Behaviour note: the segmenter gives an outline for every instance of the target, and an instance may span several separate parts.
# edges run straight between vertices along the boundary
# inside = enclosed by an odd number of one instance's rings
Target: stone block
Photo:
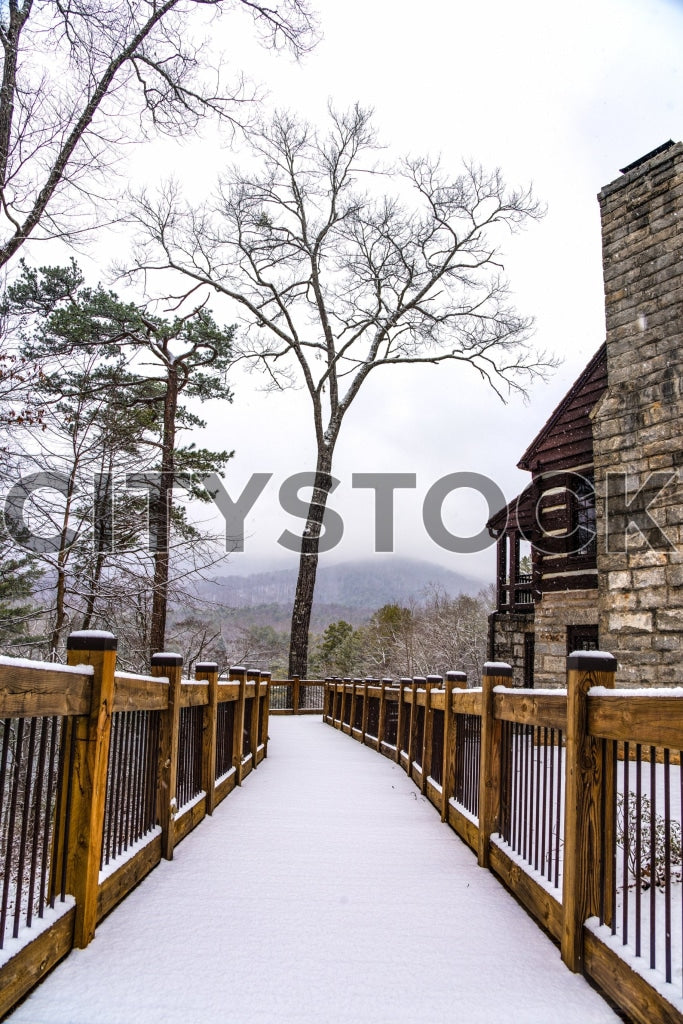
[[[619,633],[650,633],[653,629],[653,618],[651,613],[639,611],[639,612],[626,611],[622,612],[609,612],[608,627],[610,632]]]
[[[657,628],[663,632],[679,632],[683,633],[683,608],[660,610],[656,612],[656,620]]]

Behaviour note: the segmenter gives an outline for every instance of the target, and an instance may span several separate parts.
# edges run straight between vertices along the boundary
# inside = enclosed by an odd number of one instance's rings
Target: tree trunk
[[[169,369],[167,388],[164,403],[164,416],[162,446],[162,457],[159,492],[154,502],[150,517],[155,548],[152,610],[150,634],[150,656],[164,649],[168,598],[170,519],[174,473],[174,458],[175,430],[178,396],[178,370],[173,366]]]
[[[107,553],[110,549],[111,539],[111,482],[113,470],[112,459],[110,455],[108,467],[101,466],[94,506],[94,528],[93,532],[94,552],[95,559],[88,585],[85,611],[81,628],[85,630],[90,630],[96,602],[99,593],[100,583]]]
[[[296,676],[305,679],[307,672],[310,621],[318,564],[320,537],[323,518],[331,485],[330,474],[332,462],[333,449],[329,446],[318,452],[315,482],[302,540],[299,570],[292,613],[289,664],[289,678]]]

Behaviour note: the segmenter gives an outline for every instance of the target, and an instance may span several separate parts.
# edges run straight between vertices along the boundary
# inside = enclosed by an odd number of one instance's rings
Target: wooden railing
[[[588,651],[568,658],[566,689],[539,691],[510,688],[512,671],[506,664],[486,664],[481,688],[468,689],[464,674],[399,680],[326,681],[324,721],[400,764],[443,818],[476,853],[480,865],[492,871],[560,945],[562,958],[571,970],[586,973],[634,1022],[683,1022],[683,852],[681,838],[683,791],[683,691],[651,690],[646,694],[614,689],[616,662],[611,656]]]
[[[183,679],[180,655],[163,653],[153,656],[150,677],[116,671],[116,638],[107,633],[72,633],[68,641],[68,667],[0,658],[0,1018],[74,947],[84,947],[93,939],[97,923],[163,858],[172,859],[175,846],[267,756],[270,674],[238,668],[231,669],[228,681],[219,680],[216,663],[197,664],[194,681]]]
[[[285,715],[322,714],[325,682],[321,680],[302,680],[297,677],[290,679],[272,680],[269,692],[269,709],[271,715]]]

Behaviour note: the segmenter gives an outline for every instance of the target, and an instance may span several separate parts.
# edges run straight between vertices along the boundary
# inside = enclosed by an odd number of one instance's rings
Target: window
[[[598,625],[575,625],[567,627],[567,653],[568,655],[574,651],[584,651],[599,650]]]
[[[571,546],[570,553],[576,557],[590,557],[596,555],[596,513],[594,480],[590,477],[575,475],[572,480],[571,486],[572,498],[572,519]]]

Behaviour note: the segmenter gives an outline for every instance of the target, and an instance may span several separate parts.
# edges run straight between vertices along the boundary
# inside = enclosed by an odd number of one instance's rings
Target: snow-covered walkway
[[[396,765],[312,718],[272,718],[268,759],[177,848],[173,863],[163,862],[98,928],[95,940],[85,951],[74,951],[8,1020],[33,1024],[339,1024],[423,1022],[565,1024],[614,1021],[618,1019],[583,979],[566,971],[557,949],[488,872],[477,868],[475,858]]]

